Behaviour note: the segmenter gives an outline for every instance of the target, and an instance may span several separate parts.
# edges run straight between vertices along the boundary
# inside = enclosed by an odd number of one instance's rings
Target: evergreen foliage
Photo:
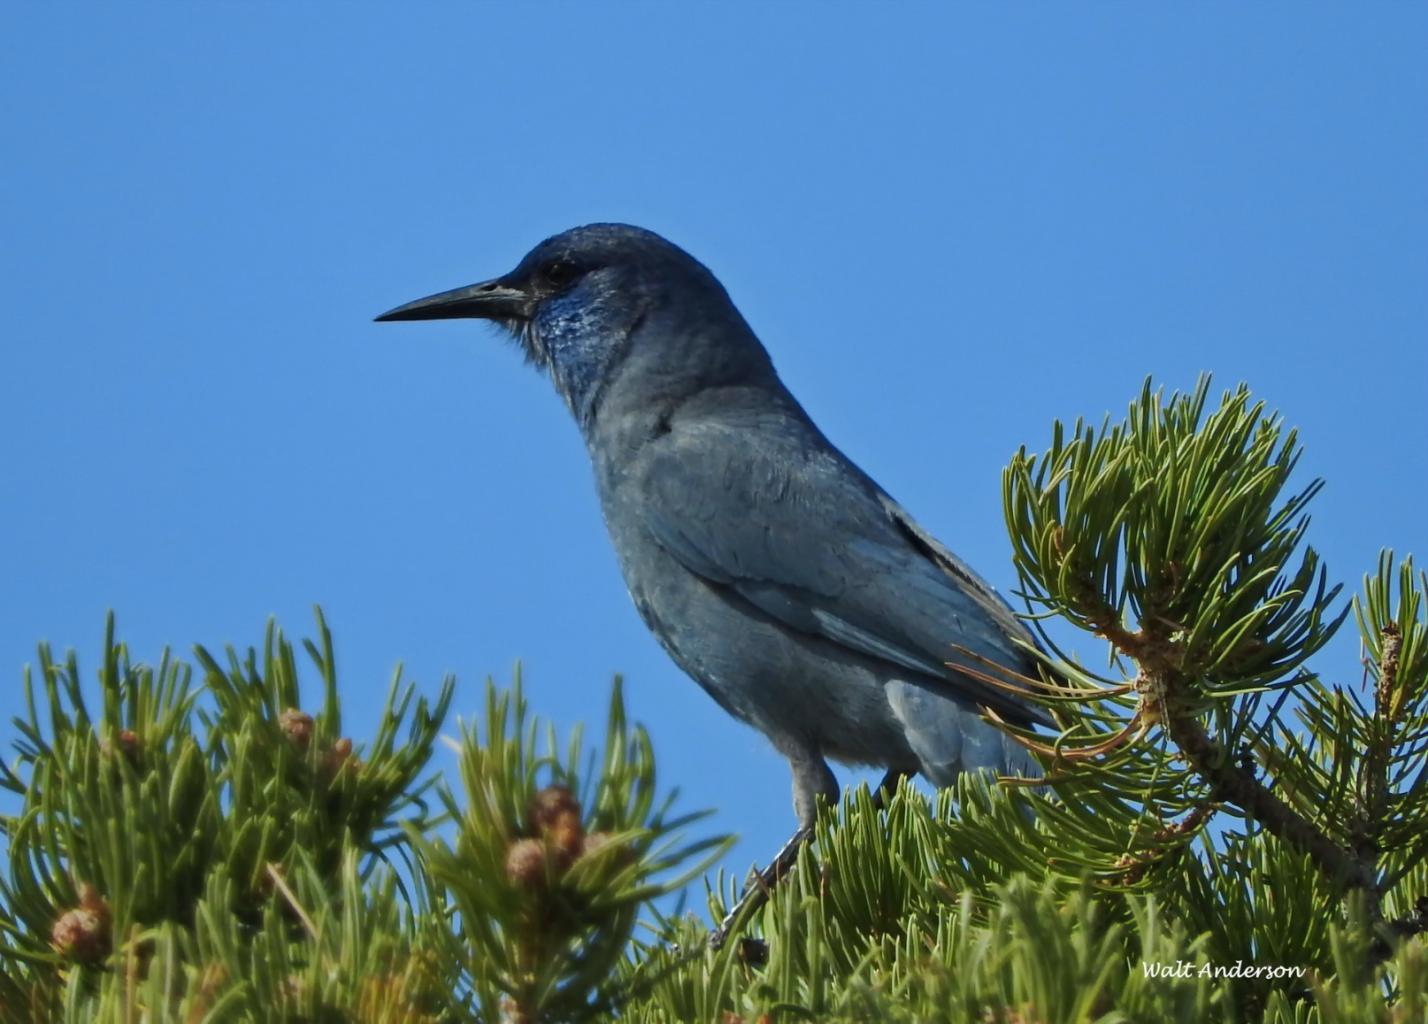
[[[1191,393],[1164,399],[1147,385],[1120,424],[1056,426],[1047,452],[1018,452],[1005,474],[1005,505],[1024,597],[1039,616],[1061,616],[1106,642],[1109,667],[1094,671],[1046,639],[1042,679],[1011,678],[987,665],[990,682],[1040,692],[1062,727],[1055,736],[1023,734],[1047,769],[1044,784],[1015,786],[977,775],[931,797],[904,783],[884,800],[859,787],[824,814],[792,871],[716,950],[702,919],[656,908],[728,850],[724,837],[689,837],[703,815],[673,812],[674,794],[658,790],[651,738],[627,720],[617,679],[602,744],[588,751],[577,728],[563,743],[527,709],[520,687],[487,686],[481,721],[455,728],[460,769],[451,787],[427,767],[454,696],[450,678],[429,702],[394,675],[376,737],[362,745],[344,735],[330,638],[319,612],[317,644],[304,642],[322,691],[305,711],[293,646],[270,625],[260,650],[219,660],[196,648],[198,675],[165,652],[155,667],[133,662],[107,624],[96,714],[89,713],[75,656],[56,663],[44,646],[1,783],[20,809],[0,818],[0,1024],[107,1021],[656,1022],[864,1021],[1031,1022],[1147,1021],[1400,1022],[1428,1020],[1428,778],[1422,768],[1428,743],[1428,578],[1388,552],[1349,604],[1306,543],[1306,508],[1319,484],[1289,490],[1298,442],[1241,387],[1207,412],[1208,382]],[[1337,686],[1314,675],[1308,661],[1349,620],[1359,627],[1364,683]],[[719,920],[739,893],[723,873],[706,883],[709,918]]]

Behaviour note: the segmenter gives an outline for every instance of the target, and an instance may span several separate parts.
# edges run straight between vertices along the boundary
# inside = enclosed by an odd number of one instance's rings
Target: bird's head
[[[550,237],[531,250],[512,271],[498,278],[406,303],[375,318],[379,321],[478,318],[499,324],[519,342],[528,360],[549,373],[582,428],[592,423],[606,394],[617,380],[638,379],[638,390],[653,400],[666,400],[752,372],[773,374],[766,354],[716,278],[693,257],[653,232],[622,224],[591,224]]]

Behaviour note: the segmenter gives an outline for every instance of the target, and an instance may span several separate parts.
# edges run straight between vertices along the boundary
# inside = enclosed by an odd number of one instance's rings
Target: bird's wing
[[[1031,635],[990,587],[926,532],[896,503],[819,436],[818,445],[710,422],[684,428],[645,448],[638,513],[652,536],[688,569],[715,584],[728,587],[768,615],[792,629],[826,638],[855,651],[942,681],[959,694],[1020,721],[1049,721],[1043,709],[948,666],[947,662],[985,672],[987,666],[954,650],[954,644],[1015,672],[1035,674],[1034,663],[1018,642],[1032,644]]]

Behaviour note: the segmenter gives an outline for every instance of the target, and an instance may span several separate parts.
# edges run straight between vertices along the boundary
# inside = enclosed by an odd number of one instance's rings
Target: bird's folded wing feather
[[[652,536],[689,570],[717,585],[728,587],[766,614],[794,630],[824,637],[861,654],[943,681],[954,692],[1023,722],[1050,720],[1040,707],[949,667],[948,662],[987,672],[987,666],[954,650],[954,643],[1014,672],[1035,675],[1034,662],[1019,643],[1032,644],[1031,636],[992,589],[912,520],[906,512],[833,448],[774,439],[746,429],[700,424],[649,444],[643,452],[639,514]]]

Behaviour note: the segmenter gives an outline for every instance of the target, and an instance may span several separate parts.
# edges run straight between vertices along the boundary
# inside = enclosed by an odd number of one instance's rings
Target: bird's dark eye
[[[575,263],[565,259],[557,259],[551,261],[543,266],[540,271],[540,275],[546,283],[555,288],[562,288],[572,283],[580,276],[581,270]]]

